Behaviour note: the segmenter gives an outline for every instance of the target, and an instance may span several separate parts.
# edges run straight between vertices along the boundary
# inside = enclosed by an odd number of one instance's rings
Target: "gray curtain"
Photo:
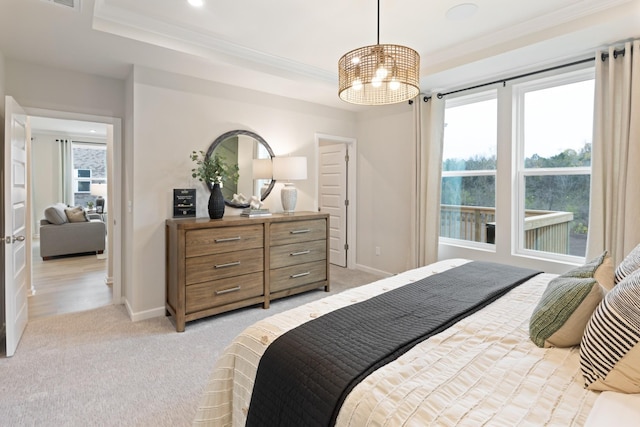
[[[589,260],[605,250],[609,250],[616,266],[640,241],[640,166],[640,39],[623,45],[611,46],[607,51],[596,52],[596,82],[594,126],[590,220],[587,254]],[[601,60],[602,53],[608,54],[608,58]],[[624,47],[624,55],[618,53]]]
[[[59,139],[61,140],[56,140],[59,145],[59,160],[60,182],[58,199],[62,202],[68,205],[73,204],[73,171],[72,148],[72,142],[68,140]]]
[[[411,217],[413,226],[412,239],[412,258],[413,268],[430,264],[438,260],[438,248],[440,225],[440,199],[442,160],[442,151],[444,120],[444,101],[433,97],[427,102],[423,102],[423,94],[414,99],[413,107],[414,119],[414,164],[413,168],[414,182],[414,193],[418,196],[413,200]]]

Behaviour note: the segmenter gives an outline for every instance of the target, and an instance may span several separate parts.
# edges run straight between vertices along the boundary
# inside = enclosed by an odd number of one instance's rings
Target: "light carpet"
[[[252,307],[188,323],[184,333],[176,333],[175,328],[168,318],[162,317],[131,323],[123,305],[109,306],[83,312],[38,319],[29,322],[15,355],[11,358],[0,358],[0,424],[10,426],[84,426],[89,425],[112,426],[191,426],[201,396],[215,361],[234,336],[256,321],[288,309],[380,278],[375,275],[331,266],[331,293],[317,290],[271,302],[269,310]]]

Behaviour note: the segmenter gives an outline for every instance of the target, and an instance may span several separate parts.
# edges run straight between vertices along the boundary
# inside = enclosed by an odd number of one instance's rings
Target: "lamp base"
[[[281,193],[281,199],[283,207],[284,213],[292,213],[294,212],[297,200],[297,190],[295,186],[291,183],[286,183],[284,187],[282,188]]]

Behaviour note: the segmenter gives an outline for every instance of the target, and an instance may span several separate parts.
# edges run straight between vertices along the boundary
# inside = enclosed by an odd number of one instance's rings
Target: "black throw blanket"
[[[506,292],[541,272],[498,264],[482,262],[472,262],[423,279],[364,301],[334,311],[299,326],[277,338],[266,350],[259,363],[247,419],[247,426],[280,426],[305,427],[334,425],[341,406],[349,392],[363,379],[375,370],[399,357],[418,343],[440,332],[499,298]]]

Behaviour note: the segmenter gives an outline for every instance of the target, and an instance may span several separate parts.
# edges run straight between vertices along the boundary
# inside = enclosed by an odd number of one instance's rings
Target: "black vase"
[[[210,219],[219,219],[224,216],[225,206],[224,199],[219,183],[215,183],[212,188],[208,204],[208,209]]]

